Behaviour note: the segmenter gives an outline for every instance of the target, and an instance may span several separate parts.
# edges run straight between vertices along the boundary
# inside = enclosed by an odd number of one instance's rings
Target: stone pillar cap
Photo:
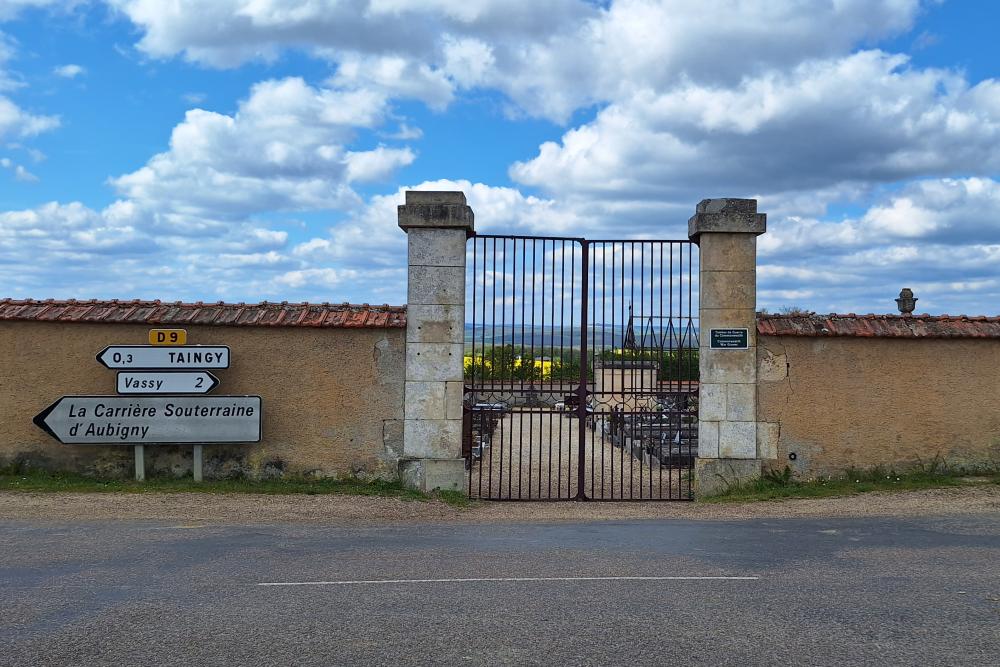
[[[405,231],[414,228],[456,229],[464,229],[468,235],[474,234],[474,215],[462,191],[405,191],[405,204],[398,206],[398,225]]]
[[[463,191],[405,191],[405,205],[430,204],[451,204],[466,205],[467,201]]]
[[[697,206],[695,215],[690,218],[688,223],[690,240],[697,242],[701,233],[747,233],[758,235],[766,233],[766,214],[757,213],[757,199],[718,198],[702,200]]]

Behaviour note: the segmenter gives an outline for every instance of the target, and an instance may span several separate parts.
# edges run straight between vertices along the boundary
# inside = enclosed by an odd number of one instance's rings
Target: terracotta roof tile
[[[339,328],[405,328],[406,307],[342,304],[290,304],[286,303],[230,304],[220,302],[211,304],[151,301],[132,301],[24,300],[0,299],[0,321],[39,321],[150,324],[169,326],[184,325]]]
[[[906,316],[891,314],[881,315],[829,314],[814,314],[802,315],[757,314],[757,330],[760,335],[771,336],[838,337],[935,338],[1000,338],[1000,317],[975,316],[921,315]]]

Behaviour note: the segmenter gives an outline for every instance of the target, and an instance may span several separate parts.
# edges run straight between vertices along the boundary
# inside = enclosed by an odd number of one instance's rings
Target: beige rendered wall
[[[617,406],[624,406],[628,411],[654,404],[656,395],[659,390],[658,379],[658,368],[606,368],[600,367],[595,369],[595,385],[593,389],[597,410],[608,411]]]
[[[950,464],[975,468],[1000,465],[1000,340],[760,336],[758,355],[758,413],[762,460],[778,469],[787,464],[801,477],[841,475],[848,467],[867,468],[879,465],[899,471],[932,461],[937,455]]]
[[[244,475],[255,477],[292,474],[344,477],[353,474],[394,478],[402,445],[404,329],[187,326],[189,344],[222,344],[231,346],[231,368],[214,372],[222,382],[212,393],[218,395],[242,394],[261,395],[263,408],[262,442],[254,445],[208,445],[204,446],[205,477]],[[0,322],[0,467],[19,461],[40,467],[125,476],[132,475],[132,446],[88,446],[60,444],[33,424],[32,418],[60,396],[74,394],[115,394],[115,372],[100,365],[94,356],[108,344],[146,344],[149,325],[26,322]],[[191,446],[146,446],[147,471],[152,474],[191,474]]]

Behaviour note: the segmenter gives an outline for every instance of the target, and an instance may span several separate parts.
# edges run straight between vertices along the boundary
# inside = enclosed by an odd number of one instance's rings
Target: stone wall
[[[187,326],[189,344],[223,344],[231,347],[231,368],[214,372],[222,382],[213,395],[260,394],[263,406],[263,441],[252,445],[208,445],[204,446],[205,478],[245,475],[253,477],[293,474],[342,477],[352,475],[395,478],[402,445],[405,329],[396,327]],[[0,467],[14,464],[125,477],[132,475],[132,446],[61,445],[32,423],[33,417],[63,394],[115,394],[115,373],[98,364],[94,356],[108,344],[145,344],[151,325],[28,321],[0,321]],[[148,474],[191,474],[191,446],[150,445],[145,448]]]
[[[1000,339],[963,337],[927,339],[879,336],[868,334],[830,337],[806,335],[760,335],[758,355],[758,407],[760,456],[765,465],[780,468],[789,465],[800,478],[840,475],[848,468],[883,467],[900,471],[928,464],[936,458],[953,466],[996,469],[1000,464]]]

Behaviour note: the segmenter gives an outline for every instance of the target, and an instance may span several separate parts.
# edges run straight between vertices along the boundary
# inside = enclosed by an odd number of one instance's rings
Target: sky
[[[774,311],[791,306],[823,312],[891,312],[900,287],[913,288],[920,312],[997,315],[1000,311],[1000,51],[996,41],[1000,3],[984,0],[170,0],[0,0],[0,297],[404,303],[406,235],[397,227],[395,207],[408,189],[464,190],[482,233],[683,240],[697,201],[711,197],[753,197],[768,216],[768,232],[758,239],[758,307]]]

